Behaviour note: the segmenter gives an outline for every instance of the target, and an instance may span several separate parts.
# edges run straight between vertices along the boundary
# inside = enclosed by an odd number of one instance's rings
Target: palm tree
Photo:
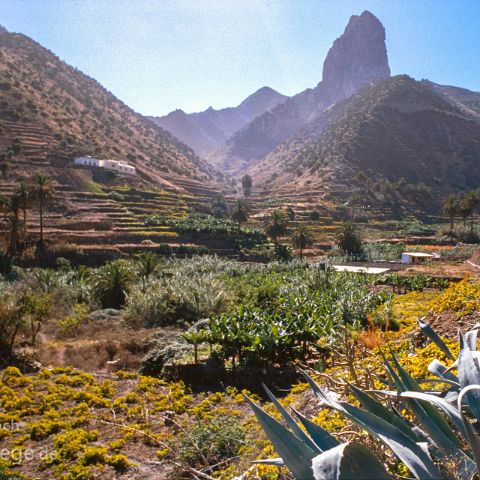
[[[350,222],[344,222],[340,228],[336,235],[336,243],[339,248],[345,253],[349,255],[357,255],[361,254],[363,249],[361,236],[357,226]]]
[[[126,262],[122,260],[116,260],[108,263],[97,271],[93,278],[93,292],[94,296],[101,304],[103,308],[120,308],[124,305],[126,298],[126,292],[128,287],[133,280],[133,275],[131,270]]]
[[[245,201],[243,200],[237,200],[233,208],[233,210],[231,214],[231,218],[232,220],[240,225],[247,222],[249,218],[249,213],[248,208]]]
[[[27,210],[30,206],[32,196],[32,192],[30,187],[23,182],[21,182],[17,187],[14,193],[14,197],[18,198],[19,207],[22,211],[23,215],[23,224],[26,233],[27,227]]]
[[[138,259],[138,273],[142,281],[143,287],[145,290],[147,280],[153,275],[159,271],[163,265],[163,263],[159,256],[151,252],[147,251],[140,255]]]
[[[465,218],[470,217],[470,232],[473,236],[474,226],[474,221],[473,219],[475,211],[478,208],[480,201],[478,194],[474,190],[463,195],[460,202],[460,209],[462,213],[462,216],[465,216]]]
[[[22,227],[22,223],[19,219],[19,199],[13,195],[9,197],[3,196],[0,197],[0,210],[3,214],[7,227],[8,237],[8,248],[9,254],[13,256],[17,252],[20,234]]]
[[[0,209],[5,217],[13,216],[18,219],[19,215],[20,205],[19,199],[14,195],[8,196],[10,197],[4,196],[0,196]]]
[[[20,232],[22,228],[23,224],[19,219],[18,216],[12,215],[8,217],[7,222],[9,233],[9,255],[14,256],[18,249],[19,242]]]
[[[453,195],[449,195],[443,204],[442,208],[443,214],[447,216],[450,220],[450,233],[453,232],[455,216],[459,213],[459,204],[457,197]]]
[[[39,207],[40,233],[40,246],[43,247],[43,215],[44,207],[46,203],[53,195],[53,189],[50,180],[48,176],[43,174],[38,174],[35,178],[35,183],[32,190],[32,198],[34,198],[37,203]]]
[[[285,236],[288,232],[287,224],[284,216],[281,211],[277,210],[273,210],[267,220],[265,221],[264,226],[265,233],[272,239],[276,246],[278,242],[278,239]]]
[[[303,257],[303,250],[313,245],[314,241],[314,236],[305,224],[300,224],[296,226],[296,227],[291,237],[292,246],[299,250],[301,260]]]

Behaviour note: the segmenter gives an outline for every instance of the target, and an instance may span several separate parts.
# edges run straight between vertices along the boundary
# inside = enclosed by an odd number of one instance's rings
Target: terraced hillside
[[[48,50],[26,36],[1,30],[0,38],[0,154],[7,165],[15,168],[17,174],[28,174],[28,167],[32,165],[50,166],[59,169],[68,165],[76,155],[91,155],[100,158],[126,159],[136,167],[140,178],[150,184],[172,189],[176,187],[176,180],[195,179],[205,184],[218,185],[221,178],[214,169],[195,155],[193,151],[170,134],[124,104],[93,79],[66,64]],[[51,170],[53,177],[62,177],[62,171]]]
[[[72,243],[82,251],[119,253],[139,249],[155,248],[160,243],[176,246],[190,242],[165,229],[147,229],[143,224],[143,217],[156,212],[169,217],[180,216],[204,203],[224,186],[221,175],[199,157],[188,147],[160,127],[135,112],[116,98],[96,81],[63,62],[51,52],[24,35],[8,32],[2,29],[0,35],[0,194],[9,195],[21,181],[31,183],[35,174],[41,172],[51,177],[56,197],[48,207],[44,223],[46,238],[57,243]],[[73,159],[79,155],[126,160],[137,168],[137,177],[131,177],[112,172],[74,168]],[[28,230],[35,237],[39,230],[38,215],[32,212],[29,216]]]

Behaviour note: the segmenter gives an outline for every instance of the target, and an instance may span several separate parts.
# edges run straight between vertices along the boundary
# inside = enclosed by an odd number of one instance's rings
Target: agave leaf
[[[463,335],[461,335],[460,341],[461,351],[460,349],[458,370],[460,382],[462,390],[471,385],[480,385],[480,368],[478,360],[475,356],[476,352],[471,351],[468,343]],[[476,389],[470,389],[465,395],[469,406],[472,412],[477,419],[480,420],[480,391]]]
[[[477,349],[477,337],[478,329],[468,331],[465,335],[465,339],[466,343],[471,351],[476,351]]]
[[[453,370],[458,369],[458,357],[454,362],[446,371],[447,372],[449,372]]]
[[[386,443],[398,457],[412,472],[416,478],[420,480],[431,479],[438,479],[443,478],[437,468],[433,463],[428,455],[413,441],[394,426],[373,414],[344,402],[339,402],[341,406],[350,418],[353,421]]]
[[[424,335],[425,334],[431,340],[444,352],[446,356],[453,360],[455,359],[447,346],[430,325],[426,323],[421,319],[417,319],[420,329]]]
[[[406,435],[410,437],[413,441],[418,442],[419,438],[408,424],[391,410],[382,405],[382,404],[369,395],[359,389],[353,385],[349,384],[350,389],[351,391],[365,409],[383,419],[396,427]]]
[[[338,446],[339,444],[338,440],[334,437],[326,430],[320,426],[308,419],[299,412],[292,408],[292,409],[316,444],[322,452]]]
[[[422,401],[423,402],[429,402],[436,406],[444,412],[455,426],[457,427],[467,441],[468,441],[467,435],[460,412],[451,403],[440,397],[426,393],[409,391],[396,393],[397,392],[383,391],[376,391],[381,394],[391,396],[409,398]]]
[[[384,354],[380,350],[380,354],[383,360],[388,372],[390,376],[393,380],[398,391],[405,391],[408,389],[407,388],[396,372],[393,368],[390,363],[386,358]]]
[[[462,409],[462,405],[463,397],[469,393],[480,390],[480,385],[471,385],[464,388],[460,393],[458,397],[457,404],[458,409],[462,418],[468,436],[468,440],[477,466],[477,470],[480,474],[480,439],[476,431],[474,431],[473,427],[469,420],[464,416]]]
[[[368,449],[357,443],[344,443],[324,452],[313,459],[312,466],[315,480],[383,480],[391,478],[382,464]]]
[[[295,478],[299,480],[313,480],[313,474],[311,466],[312,459],[316,456],[316,453],[289,430],[268,414],[254,402],[246,396],[245,397],[256,416],[264,431],[285,464],[290,470]]]
[[[459,440],[447,422],[434,407],[426,403],[421,404],[413,399],[408,402],[410,408],[416,416],[421,426],[431,437],[435,443],[447,453],[451,453],[458,454]],[[409,391],[423,392],[419,384],[401,365],[392,351],[391,354],[396,368],[403,383]]]
[[[418,480],[437,480],[443,478],[439,471],[427,454],[412,440],[397,428],[381,418],[369,412],[343,402],[339,402],[321,390],[320,388],[306,372],[302,371],[302,374],[311,386],[318,397],[325,401],[332,407],[373,435],[381,439],[410,470]]]
[[[304,442],[315,452],[320,453],[324,450],[318,445],[318,447],[310,438],[298,425],[292,417],[280,403],[273,394],[267,387],[264,383],[262,385],[271,401],[272,401],[277,409],[281,414],[287,424],[298,438]]]
[[[459,379],[455,375],[451,373],[445,365],[435,358],[429,365],[428,368],[429,372],[430,372],[439,378],[443,380],[447,380],[453,382],[459,386]]]

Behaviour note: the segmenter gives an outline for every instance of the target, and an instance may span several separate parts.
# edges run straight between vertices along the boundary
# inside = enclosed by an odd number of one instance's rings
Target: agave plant
[[[382,354],[391,384],[396,390],[375,390],[367,393],[350,384],[350,391],[360,403],[361,407],[337,399],[335,395],[318,385],[305,371],[301,372],[323,406],[336,410],[357,426],[385,444],[410,471],[414,478],[424,480],[453,479],[470,480],[480,473],[480,438],[478,424],[480,420],[480,356],[477,350],[477,328],[461,336],[459,357],[455,359],[447,346],[431,327],[419,319],[420,330],[439,347],[452,362],[449,368],[436,359],[431,362],[428,368],[439,380],[416,380],[401,365],[392,352],[390,361]],[[258,420],[281,458],[259,461],[268,464],[288,467],[296,480],[386,479],[391,477],[386,466],[370,450],[356,442],[342,443],[328,432],[295,410],[293,414],[298,421],[282,406],[265,386],[268,395],[281,414],[287,426],[277,421],[251,400],[247,398]],[[382,398],[397,399],[401,409],[389,409],[381,402]],[[413,424],[400,413],[405,408],[415,416]],[[444,386],[442,390],[423,390],[421,384]],[[459,376],[453,375],[452,370],[457,370]]]

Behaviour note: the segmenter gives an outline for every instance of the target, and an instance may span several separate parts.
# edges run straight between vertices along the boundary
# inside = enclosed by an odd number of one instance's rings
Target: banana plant
[[[300,371],[323,407],[335,410],[360,428],[385,444],[408,469],[416,480],[428,480],[451,479],[452,475],[446,470],[454,468],[456,479],[471,480],[480,474],[480,434],[478,426],[480,421],[480,354],[477,350],[477,329],[460,336],[460,352],[458,358],[454,358],[449,348],[430,326],[419,319],[420,330],[444,352],[453,363],[448,367],[437,360],[430,362],[429,369],[439,380],[419,380],[412,377],[402,366],[394,354],[390,352],[390,360],[382,353],[386,369],[394,390],[377,390],[365,392],[350,384],[350,391],[359,402],[360,407],[338,399],[336,395],[319,386],[306,372]],[[282,416],[284,423],[279,422],[251,400],[247,399],[253,411],[280,458],[259,461],[270,465],[287,466],[296,480],[350,480],[385,479],[392,478],[386,465],[371,451],[357,442],[341,442],[324,429],[293,409],[290,414],[268,389],[264,387],[270,399]],[[396,400],[402,408],[394,409],[383,404],[382,399]],[[406,409],[414,415],[413,422],[403,416],[400,412]],[[439,385],[443,389],[429,390],[421,388],[424,384],[428,386]],[[458,376],[453,374],[451,370],[457,370]]]

